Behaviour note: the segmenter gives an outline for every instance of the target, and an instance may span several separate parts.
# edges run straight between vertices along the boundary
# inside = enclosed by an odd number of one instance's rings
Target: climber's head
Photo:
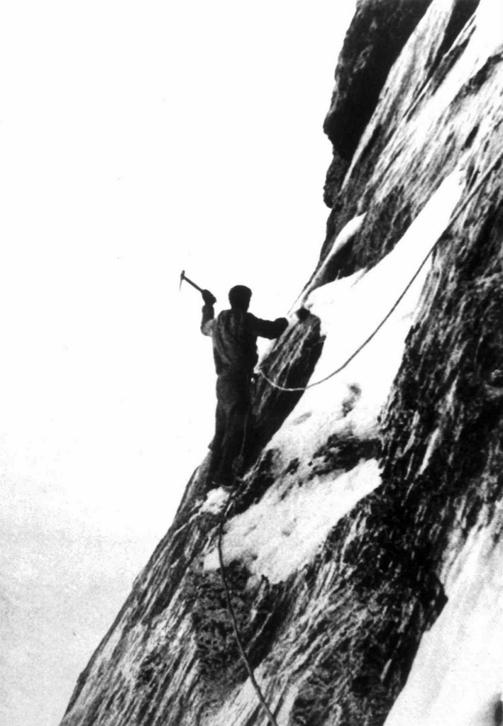
[[[244,311],[247,311],[249,306],[250,300],[252,295],[252,291],[248,287],[241,285],[236,285],[230,289],[229,294],[229,301],[232,309],[236,309]]]

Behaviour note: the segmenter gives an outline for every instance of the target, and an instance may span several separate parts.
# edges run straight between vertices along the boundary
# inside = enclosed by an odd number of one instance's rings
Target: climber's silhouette
[[[204,303],[201,327],[202,334],[212,337],[214,358],[217,376],[216,392],[217,396],[216,421],[215,434],[211,446],[212,451],[208,475],[209,487],[232,485],[238,471],[240,455],[245,444],[246,431],[251,413],[251,386],[253,371],[258,359],[256,342],[258,336],[270,339],[277,338],[286,328],[289,322],[284,318],[279,318],[273,321],[262,320],[249,313],[248,309],[252,293],[248,287],[239,285],[232,288],[229,292],[230,309],[222,311],[215,319],[214,314],[215,298],[209,290],[202,290]]]

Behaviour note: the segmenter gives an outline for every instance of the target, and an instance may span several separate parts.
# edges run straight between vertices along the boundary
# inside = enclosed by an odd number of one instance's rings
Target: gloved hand
[[[303,307],[301,307],[296,311],[296,315],[298,319],[300,322],[304,322],[309,317],[311,313],[310,312],[307,308]]]
[[[277,327],[281,332],[281,333],[285,331],[288,326],[288,320],[285,318],[277,318],[274,322]]]
[[[202,293],[203,300],[206,305],[214,305],[216,302],[216,298],[209,290],[205,289]]]

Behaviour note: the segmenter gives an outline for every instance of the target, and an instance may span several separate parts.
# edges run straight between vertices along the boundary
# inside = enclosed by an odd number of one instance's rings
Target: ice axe
[[[182,282],[185,281],[201,293],[203,293],[203,289],[185,275],[185,270],[182,270],[182,271],[180,275],[180,282],[179,286],[181,289]]]
[[[185,275],[185,271],[183,269],[180,275],[180,282],[179,286],[180,288],[183,281],[187,282],[189,284],[201,293],[206,303],[214,304],[216,302],[216,298],[209,291],[202,288]],[[209,300],[204,296],[209,296]]]

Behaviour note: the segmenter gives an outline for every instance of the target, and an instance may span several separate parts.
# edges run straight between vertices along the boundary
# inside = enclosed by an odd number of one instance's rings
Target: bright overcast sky
[[[253,311],[272,318],[285,313],[315,264],[323,238],[327,212],[322,203],[323,177],[330,161],[330,145],[320,130],[330,99],[338,51],[354,0],[261,0],[245,3],[228,0],[131,1],[11,0],[0,9],[0,241],[0,318],[1,360],[0,471],[2,491],[0,603],[7,616],[3,655],[5,726],[55,726],[77,676],[123,600],[134,577],[169,524],[188,477],[203,456],[212,434],[214,377],[209,342],[198,333],[200,298],[190,287],[177,288],[181,269],[215,293],[223,305],[228,287],[240,281],[254,288]]]

